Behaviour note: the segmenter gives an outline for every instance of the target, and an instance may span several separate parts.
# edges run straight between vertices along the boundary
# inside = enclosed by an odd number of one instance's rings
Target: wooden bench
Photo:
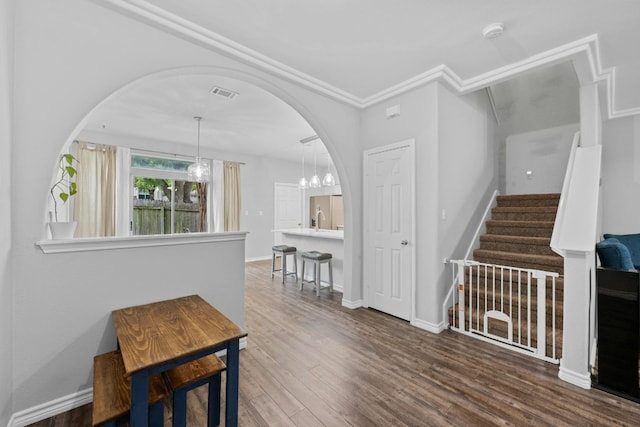
[[[117,422],[128,417],[130,409],[130,379],[126,374],[122,357],[119,350],[94,356],[93,397],[93,405],[92,426],[115,426]],[[167,397],[168,393],[163,381],[161,375],[152,375],[149,382],[149,424],[155,426],[162,426],[164,422],[164,401]]]
[[[164,373],[167,384],[172,390],[173,396],[173,427],[182,427],[186,426],[187,399],[187,392],[198,387],[208,383],[209,387],[208,394],[208,419],[207,423],[208,427],[218,426],[220,422],[220,401],[221,373],[226,369],[226,365],[214,354],[212,354],[169,370]]]

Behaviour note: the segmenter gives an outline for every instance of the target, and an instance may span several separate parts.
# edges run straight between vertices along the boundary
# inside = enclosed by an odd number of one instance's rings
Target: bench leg
[[[302,268],[301,275],[300,286],[299,288],[302,292],[304,282],[305,280],[305,261],[306,260],[302,259]]]
[[[220,416],[221,412],[220,410],[221,380],[221,376],[222,375],[218,374],[211,377],[209,381],[208,412],[208,427],[219,426],[220,422]]]
[[[158,426],[162,427],[164,424],[164,404],[162,400],[155,403],[149,408],[149,426]]]
[[[184,388],[173,391],[173,427],[186,427],[187,393],[188,389]]]

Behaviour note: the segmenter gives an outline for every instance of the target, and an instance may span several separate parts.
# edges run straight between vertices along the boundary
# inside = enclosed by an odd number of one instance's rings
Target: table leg
[[[226,376],[226,396],[225,427],[237,427],[238,423],[238,408],[239,386],[239,340],[233,340],[228,344],[226,358],[227,365]]]
[[[130,422],[130,427],[148,427],[148,392],[149,375],[147,371],[139,371],[131,375],[131,399]]]

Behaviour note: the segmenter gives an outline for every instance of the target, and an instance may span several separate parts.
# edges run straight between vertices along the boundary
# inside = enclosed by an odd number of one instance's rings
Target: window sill
[[[191,233],[168,235],[134,236],[97,238],[80,238],[64,240],[43,240],[35,243],[46,254],[121,249],[151,247],[206,243],[245,240],[248,232],[223,232],[221,233]]]

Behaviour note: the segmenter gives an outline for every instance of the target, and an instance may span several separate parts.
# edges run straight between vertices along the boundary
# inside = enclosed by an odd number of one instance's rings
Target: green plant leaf
[[[76,194],[77,192],[77,186],[76,182],[71,182],[69,186],[69,195],[71,196]]]
[[[75,160],[75,157],[73,155],[69,154],[64,154],[63,156],[67,163],[70,165],[72,164],[73,160]]]
[[[68,200],[69,196],[69,194],[62,192],[59,195],[60,199],[64,201],[65,203]]]
[[[71,166],[66,166],[65,169],[69,175],[70,177],[74,177],[77,172],[76,169]]]

